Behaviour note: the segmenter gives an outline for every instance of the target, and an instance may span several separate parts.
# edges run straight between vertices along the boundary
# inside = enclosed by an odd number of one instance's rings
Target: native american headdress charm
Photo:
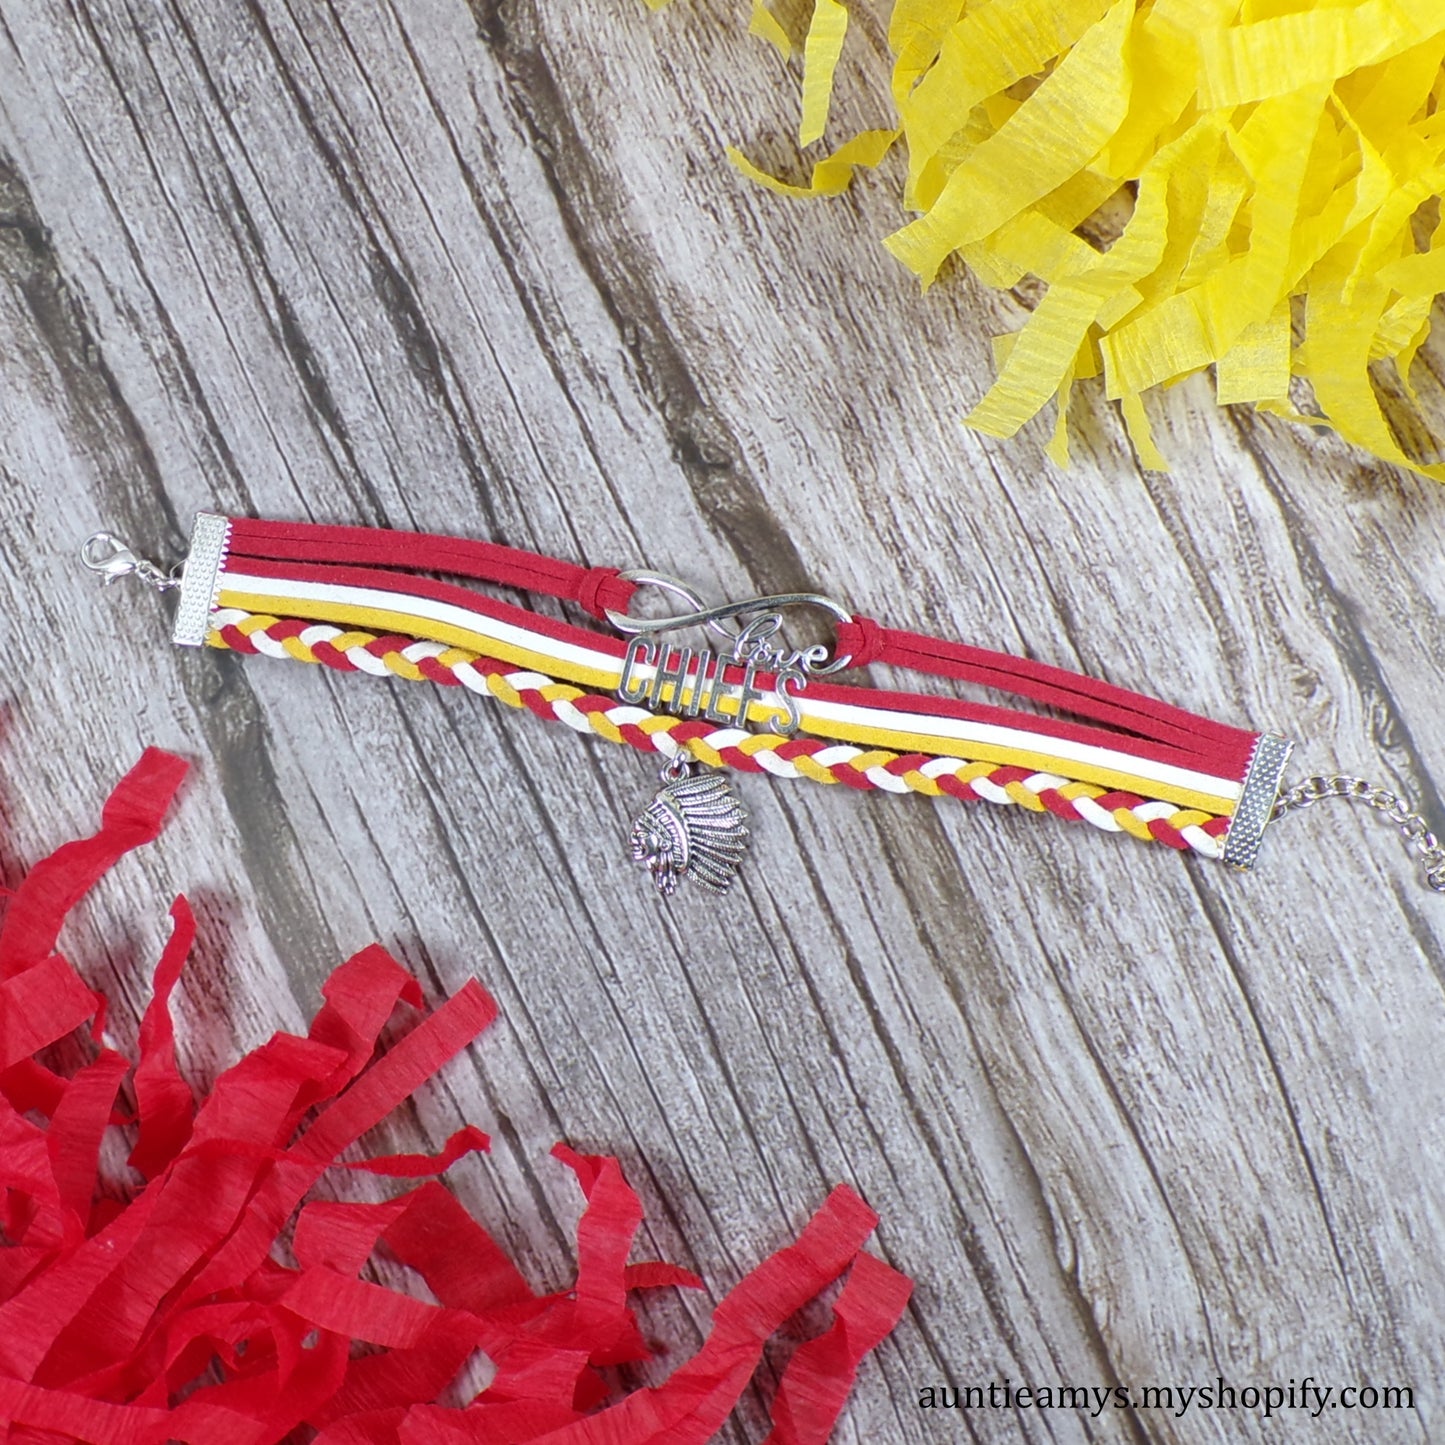
[[[634,823],[629,844],[633,860],[645,866],[660,893],[670,897],[680,879],[687,878],[712,892],[721,893],[728,889],[743,860],[748,844],[747,814],[726,781],[716,772],[694,775],[686,762],[675,759],[662,770],[663,785]]]

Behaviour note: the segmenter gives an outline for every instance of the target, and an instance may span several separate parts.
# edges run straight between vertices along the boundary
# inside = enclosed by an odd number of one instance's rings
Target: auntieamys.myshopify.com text
[[[1075,1410],[1097,1418],[1107,1410],[1164,1411],[1179,1419],[1193,1411],[1241,1411],[1269,1418],[1298,1411],[1316,1419],[1330,1411],[1413,1410],[1415,1393],[1410,1385],[1328,1384],[1306,1375],[1283,1383],[1239,1384],[1218,1376],[1211,1383],[1134,1386],[1123,1384],[1104,1385],[1016,1384],[1006,1377],[983,1384],[961,1385],[930,1383],[917,1387],[917,1406],[922,1410],[946,1412],[961,1410]]]

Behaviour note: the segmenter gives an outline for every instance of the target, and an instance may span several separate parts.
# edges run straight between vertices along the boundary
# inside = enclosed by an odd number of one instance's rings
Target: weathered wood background
[[[619,858],[625,821],[653,781],[645,760],[460,695],[168,647],[165,608],[137,589],[100,590],[76,563],[79,540],[103,524],[173,558],[195,508],[424,528],[685,574],[711,595],[818,587],[876,615],[1077,667],[1222,718],[1292,731],[1305,769],[1356,771],[1406,789],[1440,819],[1445,768],[1445,492],[1278,422],[1216,411],[1202,383],[1153,402],[1172,475],[1142,474],[1101,402],[1065,475],[1042,460],[1042,428],[1002,445],[958,424],[991,375],[988,340],[1018,309],[956,275],[925,298],[876,243],[896,222],[895,175],[829,205],[790,203],[743,183],[721,158],[735,139],[766,163],[789,164],[796,78],[723,7],[690,0],[654,17],[632,0],[324,0],[0,0],[0,291],[4,877],[93,822],[102,794],[147,742],[179,749],[198,765],[163,841],[118,868],[70,931],[69,951],[124,1000],[112,1027],[129,1045],[172,893],[198,901],[203,939],[181,998],[185,1067],[201,1081],[278,1026],[302,1026],[326,970],[373,938],[397,950],[439,995],[475,973],[498,995],[505,1017],[381,1143],[437,1142],[466,1118],[495,1132],[496,1153],[450,1175],[540,1286],[569,1279],[576,1190],[546,1152],[555,1139],[620,1154],[649,1207],[648,1249],[699,1267],[717,1292],[792,1233],[835,1181],[850,1180],[883,1215],[878,1248],[918,1282],[905,1322],[863,1370],[839,1436],[846,1441],[1416,1441],[1444,1439],[1445,913],[1388,830],[1342,802],[1281,825],[1252,877],[1045,818],[753,779],[754,861],[728,902],[660,901]],[[1252,1413],[919,1411],[925,1384],[1201,1384],[1410,1384],[1415,1409],[1264,1421]],[[649,1306],[680,1359],[701,1336],[706,1300]],[[883,68],[872,54],[838,128],[881,115]],[[766,1380],[727,1438],[761,1438]]]

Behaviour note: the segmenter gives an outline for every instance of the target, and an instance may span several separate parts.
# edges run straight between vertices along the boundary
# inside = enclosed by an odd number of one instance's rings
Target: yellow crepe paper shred
[[[1081,384],[1100,374],[1146,467],[1166,464],[1149,431],[1144,394],[1212,366],[1218,399],[1335,430],[1380,458],[1445,481],[1445,465],[1404,453],[1375,388],[1391,368],[1412,407],[1411,364],[1430,332],[1432,301],[1445,290],[1445,226],[1433,209],[1445,191],[1445,0],[893,0],[888,16],[894,114],[815,161],[808,184],[786,183],[728,151],[744,174],[788,196],[835,195],[900,141],[908,156],[902,201],[915,215],[884,243],[928,287],[955,256],[992,287],[1010,289],[1032,276],[1042,296],[1018,332],[994,341],[998,378],[967,419],[982,432],[1006,438],[1054,399],[1059,413],[1048,453],[1067,462],[1067,407]],[[850,16],[841,0],[814,0],[803,44],[801,142],[823,137]],[[765,0],[752,0],[751,27],[789,55],[790,39]],[[1298,410],[1292,380],[1307,382],[1321,416]],[[1430,434],[1419,414],[1398,417],[1411,437]]]
[[[837,0],[816,0],[805,47],[799,144],[807,145],[821,137],[826,126],[831,99],[835,70],[840,57],[848,25],[848,10]]]
[[[792,53],[791,39],[781,24],[763,0],[754,0],[748,31],[772,44],[785,60],[790,58]],[[664,4],[666,0],[648,0],[649,4]]]

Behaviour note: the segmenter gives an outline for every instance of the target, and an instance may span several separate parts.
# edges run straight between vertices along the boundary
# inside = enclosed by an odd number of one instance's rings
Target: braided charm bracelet
[[[1445,892],[1445,849],[1401,797],[1351,777],[1313,777],[1286,790],[1280,781],[1293,744],[1286,738],[1218,723],[1126,689],[1034,661],[882,626],[817,594],[788,594],[709,607],[688,585],[664,574],[582,566],[497,544],[398,531],[262,521],[200,513],[185,562],[167,572],[104,532],[86,541],[82,560],[108,582],[130,575],[178,595],[172,640],[465,689],[665,759],[659,791],[632,825],[630,851],[665,895],[683,878],[719,893],[730,885],[748,846],[747,814],[723,775],[727,769],[900,793],[975,799],[1056,815],[1250,869],[1268,824],[1287,810],[1333,796],[1358,798],[1380,811],[1421,855],[1430,887]],[[835,674],[873,662],[1011,693],[1068,718],[833,681]],[[560,622],[437,576],[521,589],[577,604],[612,632]],[[784,612],[804,605],[831,613],[837,645],[789,648],[782,639]],[[682,609],[659,619],[632,615],[633,596],[643,587],[659,589]]]

